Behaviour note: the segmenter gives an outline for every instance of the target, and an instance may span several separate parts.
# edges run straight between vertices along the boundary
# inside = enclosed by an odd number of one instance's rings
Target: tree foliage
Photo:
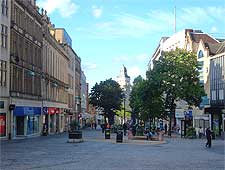
[[[117,82],[111,79],[106,79],[108,80],[102,81],[99,84],[97,83],[92,87],[91,92],[89,95],[89,101],[93,106],[100,107],[104,109],[104,116],[107,117],[108,117],[110,125],[111,124],[115,123],[114,122],[115,111],[120,109],[123,97],[122,90]]]
[[[132,90],[130,98],[130,105],[134,113],[138,114],[141,113],[141,119],[146,120],[149,118],[167,116],[169,115],[164,113],[170,113],[175,118],[176,101],[183,100],[187,102],[191,106],[199,106],[201,101],[201,97],[205,95],[204,88],[199,82],[199,75],[198,68],[199,68],[196,55],[193,53],[180,49],[176,49],[176,50],[168,52],[164,52],[160,59],[154,62],[154,68],[146,72],[146,80],[145,80],[139,76],[134,81]],[[169,112],[164,111],[169,110]]]
[[[135,113],[140,116],[140,119],[145,121],[155,117],[159,117],[160,115],[163,111],[163,99],[160,92],[157,88],[155,84],[153,82],[146,80],[139,76],[134,80],[134,84],[131,92],[130,101],[130,105],[134,113]]]
[[[198,106],[201,102],[201,97],[205,95],[204,88],[200,85],[198,76],[199,76],[198,68],[199,68],[196,55],[193,53],[180,49],[176,49],[176,50],[164,53],[160,59],[154,63],[153,71],[155,75],[153,81],[155,81],[158,86],[163,92],[165,100],[165,107],[170,110],[170,113],[175,117],[175,112],[176,106],[175,102],[179,100],[183,100],[187,102],[191,106]],[[147,76],[148,78],[148,73]]]

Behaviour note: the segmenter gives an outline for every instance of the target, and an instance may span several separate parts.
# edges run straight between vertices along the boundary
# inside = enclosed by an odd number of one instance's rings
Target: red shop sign
[[[59,114],[60,112],[59,108],[55,108],[51,107],[53,108],[48,108],[48,114],[52,115],[53,114]]]
[[[6,116],[4,115],[0,115],[0,137],[7,135],[6,134]]]

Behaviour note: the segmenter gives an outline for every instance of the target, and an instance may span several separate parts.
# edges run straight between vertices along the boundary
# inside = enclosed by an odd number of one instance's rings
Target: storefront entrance
[[[16,119],[16,134],[17,136],[24,135],[24,116],[17,116]]]

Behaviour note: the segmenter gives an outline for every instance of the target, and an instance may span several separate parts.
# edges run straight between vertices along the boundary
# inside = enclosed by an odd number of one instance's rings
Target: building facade
[[[43,125],[41,126],[46,126],[48,130],[48,133],[57,133],[62,132],[66,130],[68,125],[67,120],[68,99],[69,79],[69,65],[70,59],[66,52],[51,33],[50,31],[53,26],[50,21],[49,17],[47,17],[46,12],[42,11],[43,29],[43,75],[44,78],[42,83],[43,83],[42,93],[43,95]]]
[[[10,32],[11,36],[10,41],[10,98],[9,105],[16,107],[12,109],[11,120],[11,133],[14,138],[22,136],[39,135],[41,127],[40,126],[41,119],[42,99],[41,89],[42,69],[42,22],[40,13],[39,13],[34,0],[30,1],[11,0],[11,27]]]
[[[9,134],[11,137],[11,131],[10,126],[6,126],[10,124],[10,116],[11,116],[8,108],[9,104],[9,94],[10,80],[9,76],[10,70],[10,22],[11,4],[9,0],[0,0],[0,6],[1,4],[0,13],[0,27],[1,31],[0,46],[0,139],[2,138],[4,139],[9,138]]]
[[[81,60],[72,48],[72,40],[67,32],[62,28],[56,29],[43,9],[40,11],[36,4],[36,0],[0,0],[1,7],[0,22],[1,29],[0,48],[0,135],[0,139],[27,137],[32,136],[38,136],[42,134],[44,129],[50,134],[59,133],[67,130],[71,119],[75,119],[75,113],[81,114],[81,100],[80,96],[81,91],[80,86],[81,68],[80,70]]]
[[[72,40],[66,30],[62,28],[51,28],[50,31],[52,36],[54,36],[57,41],[63,48],[67,54],[68,58],[69,58],[68,73],[68,80],[69,86],[67,90],[68,94],[68,102],[67,117],[66,115],[68,124],[73,120],[74,120],[76,116],[75,113],[76,108],[75,101],[75,59],[77,55],[73,49],[72,48]]]
[[[205,112],[210,114],[211,116],[211,129],[214,131],[215,135],[219,136],[224,135],[225,129],[225,80],[224,76],[225,72],[225,42],[223,42],[216,45],[210,47],[209,50],[214,53],[214,55],[210,57],[210,68],[209,72],[210,78],[210,107],[206,108],[205,107]]]
[[[79,119],[79,115],[81,114],[81,61],[80,56],[79,58],[76,54],[75,61],[75,111],[77,119]]]

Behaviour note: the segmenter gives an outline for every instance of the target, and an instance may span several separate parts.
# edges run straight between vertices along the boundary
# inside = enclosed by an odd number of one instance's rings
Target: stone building
[[[80,57],[76,56],[75,59],[75,112],[77,116],[80,114],[81,114],[81,61]]]
[[[12,112],[11,116],[12,120],[11,126],[12,132],[11,132],[13,137],[27,136],[34,135],[39,135],[41,129],[40,124],[41,120],[42,98],[41,90],[42,68],[42,40],[43,36],[42,31],[42,18],[38,10],[36,5],[35,0],[25,1],[15,0],[11,0],[11,27],[10,32],[11,36],[10,41],[10,100],[9,104],[15,107]]]
[[[68,103],[68,89],[73,86],[71,82],[69,85],[69,73],[70,59],[68,55],[62,46],[58,42],[55,38],[51,31],[52,28],[54,28],[45,12],[42,9],[43,33],[43,82],[42,80],[43,86],[42,90],[43,98],[43,121],[46,126],[47,124],[48,132],[51,133],[57,133],[62,132],[66,130],[68,125],[67,115]]]
[[[67,116],[67,120],[69,124],[76,116],[75,113],[76,108],[75,101],[75,59],[77,56],[76,52],[72,49],[72,40],[69,35],[64,28],[51,28],[50,31],[52,36],[54,36],[57,41],[63,48],[67,54],[68,59],[69,57],[68,74],[68,80],[69,86],[67,90],[68,94],[68,103]]]
[[[1,4],[0,11],[0,31],[1,29],[0,37],[1,35],[0,42],[0,139],[10,138],[9,137],[9,133],[11,137],[11,127],[6,125],[9,125],[11,120],[10,117],[11,116],[8,108],[9,104],[9,93],[10,81],[9,75],[10,71],[10,20],[11,14],[10,16],[11,10],[11,5],[10,0],[0,0],[0,6]]]

